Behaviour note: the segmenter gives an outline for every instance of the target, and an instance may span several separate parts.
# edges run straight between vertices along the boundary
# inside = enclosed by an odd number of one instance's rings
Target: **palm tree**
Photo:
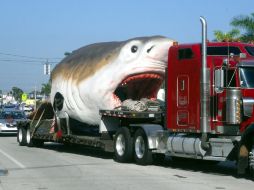
[[[23,95],[23,90],[17,87],[12,87],[12,94],[15,99],[15,100],[20,101],[21,99],[22,93]]]
[[[49,96],[51,91],[51,83],[49,82],[47,83],[42,84],[41,93],[47,96]]]
[[[214,35],[216,39],[216,41],[238,41],[240,33],[241,32],[237,29],[232,29],[232,30],[226,33],[223,33],[223,32],[219,30],[215,30],[214,33]]]
[[[231,20],[231,25],[240,29],[242,29],[246,32],[241,36],[242,41],[249,42],[254,40],[254,13],[250,13],[252,14],[249,16],[241,15],[233,18],[232,22]]]

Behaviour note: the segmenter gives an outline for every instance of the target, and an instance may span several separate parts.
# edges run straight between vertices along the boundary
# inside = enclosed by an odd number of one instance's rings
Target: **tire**
[[[31,147],[32,145],[33,147],[32,138],[31,140],[31,135],[30,128],[27,128],[26,133],[26,138],[27,146]]]
[[[30,128],[27,128],[26,133],[26,138],[27,146],[30,147],[39,147],[43,146],[44,142],[44,141],[39,139],[35,139],[31,138],[31,133]]]
[[[17,136],[17,140],[20,146],[24,146],[27,145],[26,137],[26,133],[27,133],[25,128],[23,127],[19,127],[18,130]]]
[[[146,134],[143,129],[139,129],[135,132],[134,139],[134,157],[137,164],[142,165],[147,165],[152,164],[153,160],[153,158],[151,150],[149,150],[148,141]]]
[[[251,152],[249,154],[249,170],[250,176],[254,181],[254,147],[253,145]]]
[[[118,129],[115,135],[114,142],[114,148],[115,160],[122,163],[130,162],[132,160],[133,150],[133,139],[131,136],[129,129],[125,127],[123,127]]]
[[[249,173],[253,176],[254,164],[254,159],[253,155],[254,147],[254,141],[253,137],[254,133],[254,124],[250,124],[246,129],[242,135],[239,147],[238,153],[237,168],[237,172],[239,176],[240,177],[241,177]]]

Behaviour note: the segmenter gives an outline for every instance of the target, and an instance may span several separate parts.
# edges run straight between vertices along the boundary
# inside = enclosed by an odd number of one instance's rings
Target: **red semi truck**
[[[152,108],[142,112],[115,109],[111,110],[100,110],[101,122],[97,129],[92,128],[90,133],[78,133],[72,130],[72,125],[78,125],[78,123],[73,123],[66,112],[55,112],[49,103],[40,107],[31,121],[19,123],[17,139],[20,145],[33,145],[38,146],[48,141],[86,145],[101,148],[107,151],[113,151],[118,162],[128,162],[134,159],[136,163],[143,165],[150,164],[155,154],[168,155],[174,157],[179,157],[218,161],[235,160],[239,174],[244,174],[247,170],[253,173],[254,169],[254,112],[253,108],[254,102],[254,45],[240,42],[207,42],[206,20],[201,16],[202,30],[202,43],[190,44],[175,44],[169,48],[168,57],[168,66],[166,70],[166,78],[164,82],[165,92],[165,109],[156,110]]]

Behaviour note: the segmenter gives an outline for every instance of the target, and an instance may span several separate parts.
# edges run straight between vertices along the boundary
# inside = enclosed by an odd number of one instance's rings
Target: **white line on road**
[[[18,166],[23,169],[27,168],[21,163],[11,156],[2,150],[0,148],[0,153],[1,153],[6,157],[8,158]]]

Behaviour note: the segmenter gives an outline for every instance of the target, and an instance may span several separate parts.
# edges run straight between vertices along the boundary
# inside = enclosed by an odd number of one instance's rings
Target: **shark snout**
[[[156,60],[160,62],[166,62],[168,57],[168,53],[169,47],[174,43],[170,40],[166,40],[167,39],[163,40],[160,40],[159,42],[149,45],[146,50],[148,57],[154,60]]]

